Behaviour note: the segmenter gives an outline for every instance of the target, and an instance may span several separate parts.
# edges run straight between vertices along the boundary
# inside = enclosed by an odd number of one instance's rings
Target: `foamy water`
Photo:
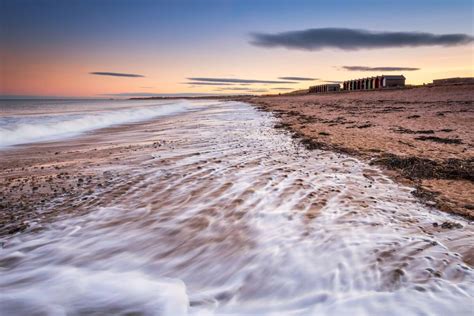
[[[106,190],[94,194],[95,203],[88,204],[90,211],[87,215],[66,218],[52,223],[39,232],[26,232],[6,241],[0,253],[0,310],[9,315],[81,315],[85,314],[202,315],[472,315],[474,288],[474,272],[462,260],[456,249],[457,244],[469,245],[474,242],[472,224],[421,205],[409,194],[412,189],[394,183],[376,169],[350,157],[319,151],[308,152],[287,136],[273,128],[275,121],[270,115],[258,112],[246,104],[233,102],[200,104],[200,110],[158,120],[154,136],[165,143],[138,165],[129,165],[121,178],[114,178]],[[457,221],[464,226],[458,230],[433,230],[432,222]]]
[[[153,101],[88,101],[89,105],[77,109],[77,103],[86,101],[78,101],[65,103],[64,101],[50,101],[54,106],[45,111],[41,111],[41,104],[46,101],[38,101],[38,105],[33,101],[29,101],[29,106],[15,112],[15,107],[23,105],[13,100],[0,102],[0,108],[6,112],[0,116],[0,147],[4,147],[21,144],[44,141],[56,140],[79,135],[86,132],[119,124],[137,122],[157,117],[181,113],[190,110],[190,104],[185,102]]]

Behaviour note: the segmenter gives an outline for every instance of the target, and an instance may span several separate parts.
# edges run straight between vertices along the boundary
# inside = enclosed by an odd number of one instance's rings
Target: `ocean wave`
[[[90,131],[115,125],[140,121],[158,117],[177,114],[185,112],[191,109],[192,103],[184,101],[172,102],[174,103],[148,105],[144,107],[131,107],[123,109],[94,112],[93,111],[77,114],[34,116],[25,115],[21,116],[0,118],[0,147],[4,147],[35,142],[55,140],[78,135]]]

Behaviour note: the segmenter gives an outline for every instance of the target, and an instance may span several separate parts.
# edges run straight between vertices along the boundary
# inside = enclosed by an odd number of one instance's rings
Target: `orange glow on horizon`
[[[254,94],[283,93],[308,87],[329,80],[339,81],[382,74],[370,72],[352,72],[339,69],[343,65],[361,65],[374,67],[382,65],[405,66],[416,66],[421,70],[401,72],[407,77],[407,84],[418,84],[429,83],[434,79],[450,77],[474,77],[473,48],[469,46],[449,47],[433,47],[414,49],[392,49],[355,51],[351,52],[335,51],[306,52],[282,50],[266,50],[248,46],[235,56],[231,49],[217,53],[208,53],[204,50],[196,51],[191,57],[184,54],[178,54],[175,59],[170,56],[154,53],[141,60],[126,60],[121,56],[112,56],[108,58],[86,58],[82,56],[37,55],[28,53],[2,52],[2,79],[0,89],[0,94],[77,97],[103,97],[107,94],[134,93],[198,93],[221,94],[249,93],[245,91],[224,89],[242,87],[265,92],[254,92]],[[260,84],[225,86],[192,86],[184,84],[188,77],[207,77],[212,77],[275,80],[283,76],[295,76],[318,77],[320,81],[303,81],[296,84]],[[117,71],[142,74],[145,78],[114,77],[89,75],[93,71]],[[293,90],[275,90],[271,88],[290,88]],[[118,70],[116,65],[121,65]]]

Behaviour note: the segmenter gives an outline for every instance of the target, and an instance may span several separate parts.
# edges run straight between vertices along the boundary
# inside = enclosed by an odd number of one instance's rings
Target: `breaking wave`
[[[145,106],[132,106],[116,110],[110,109],[103,111],[87,111],[80,113],[74,113],[67,112],[62,114],[30,115],[25,115],[0,117],[0,147],[4,147],[35,142],[55,140],[78,135],[90,131],[115,125],[141,121],[162,116],[178,114],[190,110],[191,104],[185,101],[164,104],[157,103]]]

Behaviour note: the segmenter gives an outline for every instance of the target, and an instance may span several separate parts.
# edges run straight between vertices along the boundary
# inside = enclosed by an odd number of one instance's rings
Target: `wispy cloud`
[[[195,82],[208,82],[229,83],[234,83],[253,84],[251,83],[258,84],[295,84],[298,82],[291,81],[273,80],[269,80],[247,79],[225,78],[219,78],[197,77],[193,77],[191,78],[186,78],[189,80]]]
[[[223,91],[228,91],[226,90],[231,91],[231,90],[234,91],[246,91],[253,90],[249,88],[237,87],[230,87],[228,88],[221,88],[216,90]]]
[[[388,67],[382,66],[378,67],[358,66],[342,66],[343,69],[350,71],[384,71],[388,72],[393,71],[415,71],[420,69],[421,68],[409,67]]]
[[[104,76],[123,77],[131,77],[135,78],[140,77],[145,77],[144,75],[136,74],[123,73],[111,72],[91,72],[88,74],[95,75]]]
[[[211,82],[201,82],[191,81],[189,82],[184,82],[181,84],[193,85],[197,85],[195,86],[201,85],[218,86],[230,86],[234,84],[229,83]]]
[[[311,81],[318,80],[318,78],[299,77],[294,77],[288,76],[290,77],[279,77],[279,79],[285,80],[302,81]]]
[[[293,88],[282,87],[278,87],[276,88],[272,88],[272,90],[293,90]]]
[[[344,50],[350,50],[395,47],[410,47],[439,45],[446,46],[451,46],[472,43],[474,38],[466,34],[436,34],[421,32],[381,32],[357,29],[341,28],[315,28],[302,30],[277,33],[252,33],[250,43],[254,45],[268,48],[279,47],[312,51],[327,48],[336,48]]]
[[[268,90],[266,89],[257,89],[238,87],[230,87],[228,88],[219,88],[214,90],[217,91],[239,91],[250,92],[259,93],[264,92],[268,92]]]
[[[115,97],[184,97],[199,96],[216,95],[212,93],[153,93],[131,92],[126,92],[124,93],[119,93],[103,94],[99,94],[100,96]]]
[[[339,84],[343,82],[341,81],[334,81],[329,80],[325,81],[321,81],[326,83]]]
[[[145,97],[162,96],[162,94],[153,93],[139,92],[128,92],[124,93],[117,93],[105,94],[101,94],[99,95],[105,96],[124,97]]]

